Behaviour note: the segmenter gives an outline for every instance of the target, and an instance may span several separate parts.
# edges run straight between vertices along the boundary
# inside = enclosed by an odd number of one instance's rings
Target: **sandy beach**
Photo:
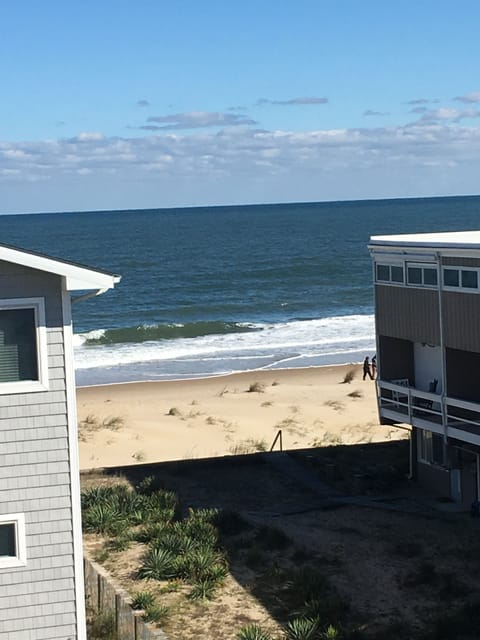
[[[80,448],[80,467],[84,469],[149,462],[221,456],[269,449],[277,433],[281,428],[284,449],[373,442],[407,437],[405,430],[379,425],[376,408],[375,385],[371,380],[362,381],[361,366],[346,365],[303,369],[248,372],[224,376],[193,380],[149,382],[79,388],[77,393]],[[355,372],[351,383],[343,382],[347,372]]]

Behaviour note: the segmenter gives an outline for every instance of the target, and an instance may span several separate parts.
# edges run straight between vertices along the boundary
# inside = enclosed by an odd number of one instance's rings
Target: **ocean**
[[[480,197],[458,197],[167,209],[16,215],[0,215],[0,241],[117,273],[123,278],[113,291],[74,306],[75,357],[77,382],[80,386],[117,382],[193,378],[248,370],[303,367],[358,362],[375,351],[373,309],[372,268],[367,246],[370,235],[474,229],[480,228]]]

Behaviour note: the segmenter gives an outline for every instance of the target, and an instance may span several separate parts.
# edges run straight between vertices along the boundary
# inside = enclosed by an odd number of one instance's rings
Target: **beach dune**
[[[210,457],[269,450],[277,434],[281,429],[284,450],[336,444],[352,444],[374,442],[406,437],[407,433],[401,429],[379,425],[374,384],[371,380],[363,381],[359,364],[313,368],[250,372],[191,380],[132,383],[79,388],[77,392],[80,447],[80,467],[84,469],[151,462]],[[343,382],[348,373],[355,375],[350,383]]]

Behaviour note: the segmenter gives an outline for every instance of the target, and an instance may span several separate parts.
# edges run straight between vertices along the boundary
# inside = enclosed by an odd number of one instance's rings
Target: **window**
[[[44,390],[48,388],[48,375],[44,303],[43,299],[17,299],[0,301],[0,393],[17,393]]]
[[[459,278],[459,269],[444,269],[443,274],[444,282],[444,286],[453,287],[459,287],[460,283]]]
[[[475,289],[478,288],[478,273],[475,271],[465,270],[461,270],[461,280],[463,288],[471,288]]]
[[[409,285],[427,287],[437,287],[437,270],[436,266],[413,263],[407,263],[407,284]]]
[[[0,569],[5,568],[19,566],[24,566],[26,562],[25,522],[23,514],[10,514],[8,515],[0,515]]]
[[[380,264],[376,263],[376,280],[379,282],[397,283],[402,284],[404,283],[404,272],[403,265],[394,265]]]
[[[418,456],[419,460],[430,464],[434,464],[442,466],[444,465],[444,454],[443,439],[441,435],[425,430],[418,430]]]
[[[478,290],[479,286],[479,269],[469,269],[461,268],[451,267],[443,269],[443,283],[445,288],[458,288],[471,290]]]

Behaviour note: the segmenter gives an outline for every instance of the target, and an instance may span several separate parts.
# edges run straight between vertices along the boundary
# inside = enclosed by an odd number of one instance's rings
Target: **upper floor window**
[[[23,514],[11,514],[7,515],[0,515],[0,568],[5,568],[26,565],[26,559],[25,523]]]
[[[438,283],[437,272],[436,266],[429,264],[411,263],[407,263],[407,284],[409,285],[425,287],[436,287]]]
[[[447,288],[457,288],[471,290],[478,290],[479,286],[479,269],[470,269],[455,267],[445,267],[443,270],[443,285]]]
[[[38,391],[47,389],[47,353],[44,302],[41,298],[0,300],[0,393],[18,393],[32,391]]]
[[[404,282],[404,272],[403,265],[396,265],[382,264],[376,263],[376,280],[379,282],[390,282],[394,283],[403,284]]]

